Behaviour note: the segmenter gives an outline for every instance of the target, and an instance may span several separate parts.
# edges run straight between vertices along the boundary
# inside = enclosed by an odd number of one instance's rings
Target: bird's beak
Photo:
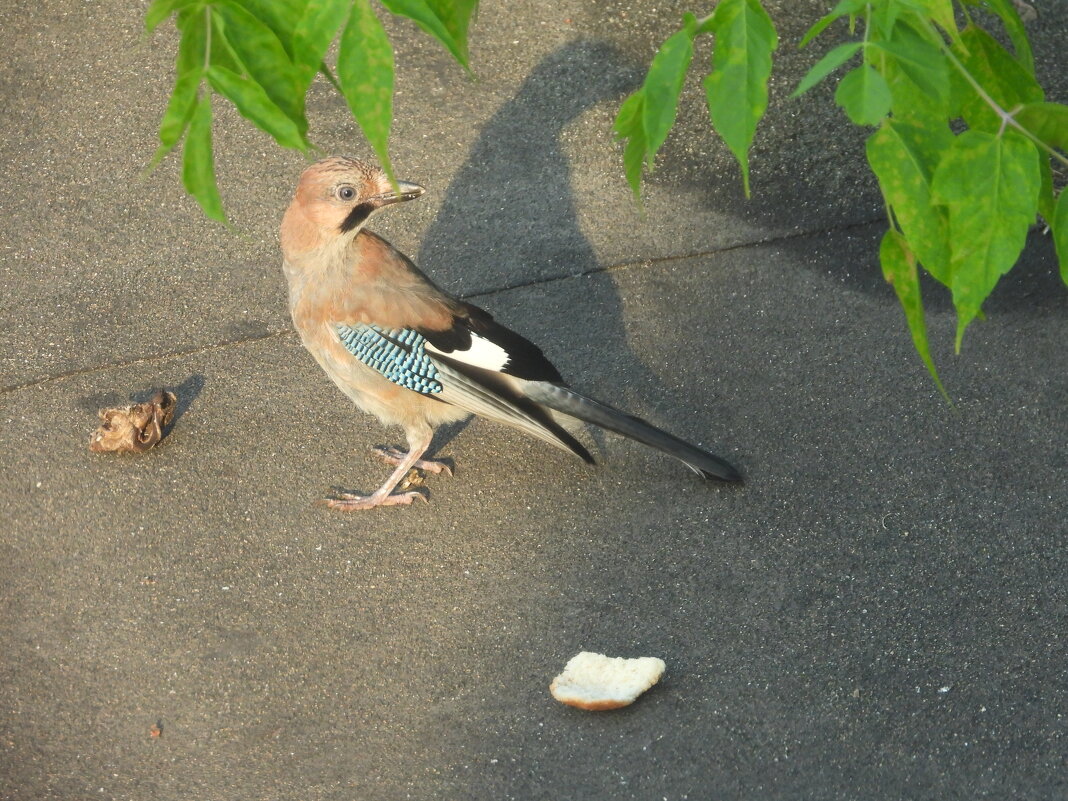
[[[423,187],[416,184],[402,181],[398,181],[396,190],[391,191],[379,194],[374,197],[376,204],[381,207],[401,202],[415,199],[421,196],[426,191]]]

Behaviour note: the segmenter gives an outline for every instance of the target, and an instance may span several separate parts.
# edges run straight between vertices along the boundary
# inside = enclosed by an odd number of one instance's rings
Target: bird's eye
[[[337,196],[344,201],[351,201],[356,195],[355,189],[350,186],[346,185],[338,188],[337,192]]]

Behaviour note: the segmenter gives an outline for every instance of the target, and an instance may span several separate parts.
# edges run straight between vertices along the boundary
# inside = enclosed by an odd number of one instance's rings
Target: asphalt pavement
[[[750,202],[727,150],[709,131],[699,81],[688,82],[675,131],[648,182],[644,213],[633,203],[610,127],[615,111],[686,7],[675,2],[484,3],[471,35],[474,81],[411,24],[391,23],[399,77],[392,151],[399,177],[425,185],[426,196],[375,218],[375,227],[440,282],[539,343],[572,385],[722,454],[747,474],[742,487],[703,482],[674,461],[610,434],[591,436],[603,463],[594,469],[518,432],[479,420],[442,434],[435,446],[456,476],[426,478],[429,503],[343,515],[316,504],[331,489],[374,490],[388,472],[367,450],[400,437],[351,407],[301,347],[288,318],[276,230],[304,159],[277,147],[218,103],[217,171],[235,231],[207,222],[182,190],[176,158],[142,178],[170,87],[175,35],[170,25],[145,40],[138,3],[15,0],[0,8],[0,277],[0,464],[0,799],[694,799],[1055,799],[1068,797],[1068,456],[1068,305],[1049,237],[1034,229],[1018,270],[1001,283],[955,357],[953,309],[935,286],[925,286],[930,334],[953,408],[944,403],[921,364],[876,259],[884,212],[862,146],[824,86],[801,102],[787,96],[819,54],[793,45],[827,3],[770,2],[782,39],[769,114],[755,144]],[[548,695],[549,681],[580,650],[664,659],[665,678],[631,707],[597,715],[562,706]],[[162,444],[139,457],[91,454],[87,446],[99,408],[144,400],[159,386],[179,395],[177,417]],[[1065,3],[1039,3],[1030,31],[1050,99],[1068,101]],[[327,153],[368,154],[342,100],[320,82],[308,102],[312,137]]]

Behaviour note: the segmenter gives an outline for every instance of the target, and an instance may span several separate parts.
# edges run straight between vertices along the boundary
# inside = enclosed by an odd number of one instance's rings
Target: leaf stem
[[[1020,110],[1021,106],[1011,111],[1006,111],[990,95],[955,55],[942,37],[938,36],[943,51],[951,63],[971,86],[978,95],[994,112],[1001,120],[1001,128],[999,135],[1003,132],[1006,126],[1011,126],[1055,159],[1068,166],[1068,157],[1063,156],[1044,142],[1016,120],[1014,115]],[[927,20],[923,20],[924,24],[928,26],[930,33],[930,25]]]
[[[211,6],[209,3],[205,8],[206,27],[205,36],[204,61],[203,69],[205,76],[210,68],[211,41],[212,31],[212,25]]]

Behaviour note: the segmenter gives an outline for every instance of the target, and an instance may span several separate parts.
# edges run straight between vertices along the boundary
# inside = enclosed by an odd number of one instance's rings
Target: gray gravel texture
[[[0,8],[0,210],[0,314],[0,799],[1054,799],[1068,797],[1065,503],[1068,315],[1050,239],[1035,230],[1017,272],[1000,285],[955,358],[952,309],[935,287],[926,287],[931,338],[956,409],[944,404],[920,364],[877,262],[882,206],[854,132],[822,86],[805,102],[786,97],[826,46],[798,51],[794,44],[825,3],[769,3],[782,35],[770,112],[753,150],[753,200],[745,202],[731,157],[708,130],[699,82],[687,85],[676,130],[648,182],[644,216],[632,202],[610,129],[615,110],[686,6],[673,2],[484,3],[472,35],[473,81],[411,25],[390,24],[399,67],[393,154],[400,176],[427,186],[427,196],[376,220],[376,227],[440,281],[539,343],[574,385],[725,455],[748,474],[744,487],[703,483],[671,460],[608,434],[592,436],[605,464],[592,469],[518,433],[479,420],[439,438],[439,455],[457,465],[455,478],[429,477],[429,504],[344,516],[315,504],[331,487],[372,490],[387,472],[366,450],[398,436],[350,407],[300,346],[287,317],[276,230],[303,159],[280,150],[218,103],[217,171],[237,233],[207,223],[181,189],[176,158],[142,179],[171,82],[174,30],[142,38],[139,7],[126,3],[10,0]],[[552,701],[547,684],[578,650],[665,659],[665,679],[630,708],[586,714]],[[86,450],[98,407],[144,399],[158,385],[180,394],[177,421],[160,447],[140,457],[101,457]],[[1050,99],[1068,100],[1065,2],[1039,3],[1031,32]],[[367,153],[342,101],[318,83],[309,104],[313,137],[327,152]]]

